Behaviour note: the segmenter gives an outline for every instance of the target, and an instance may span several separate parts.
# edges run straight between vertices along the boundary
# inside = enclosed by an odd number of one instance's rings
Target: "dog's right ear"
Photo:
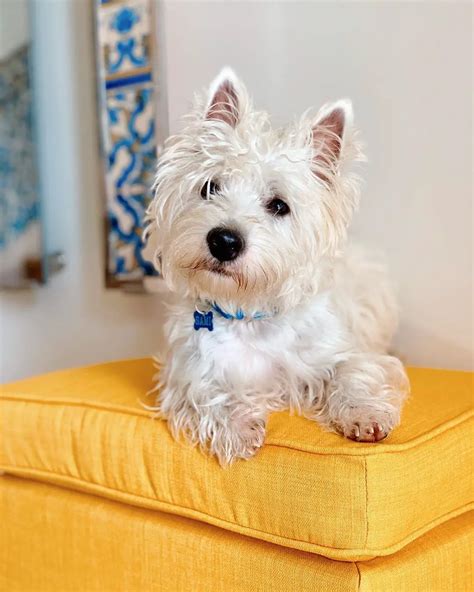
[[[233,128],[236,127],[240,119],[242,111],[242,102],[244,90],[243,86],[231,68],[225,66],[211,84],[209,91],[208,101],[205,114],[206,120],[215,120],[224,122]]]

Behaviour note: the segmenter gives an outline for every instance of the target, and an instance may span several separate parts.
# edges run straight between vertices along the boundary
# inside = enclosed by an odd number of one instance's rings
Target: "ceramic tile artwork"
[[[153,34],[151,0],[96,0],[99,74],[99,90],[102,124],[102,139],[105,161],[105,179],[107,206],[107,276],[109,286],[139,280],[146,275],[155,275],[152,265],[141,256],[142,244],[141,240],[143,215],[151,198],[151,188],[156,161],[155,104],[155,92],[153,65]]]
[[[29,72],[29,45],[23,45],[4,55],[0,55],[0,286],[16,286],[23,276],[25,259],[41,258],[40,202],[37,177],[32,115],[32,97]]]

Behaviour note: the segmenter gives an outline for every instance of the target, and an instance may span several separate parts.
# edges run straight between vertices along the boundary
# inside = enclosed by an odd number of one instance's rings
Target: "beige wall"
[[[246,2],[208,3],[164,2],[160,24],[167,29],[163,52],[168,75],[170,130],[176,130],[178,116],[185,112],[193,91],[207,83],[224,63],[234,66],[253,91],[258,105],[269,108],[280,123],[308,107],[341,96],[352,96],[370,158],[363,204],[354,229],[360,239],[385,250],[401,291],[402,325],[396,346],[411,364],[459,368],[472,368],[472,237],[470,5],[458,3],[312,2]],[[41,165],[47,223],[46,241],[50,249],[63,248],[68,262],[67,270],[39,291],[0,295],[0,379],[6,380],[56,368],[121,357],[149,355],[160,343],[162,315],[160,298],[108,292],[103,288],[100,168],[98,157],[93,60],[91,40],[92,15],[90,1],[42,0],[35,3],[37,46],[35,75],[39,83]]]
[[[0,0],[0,61],[8,57],[10,54],[29,41],[28,0]]]

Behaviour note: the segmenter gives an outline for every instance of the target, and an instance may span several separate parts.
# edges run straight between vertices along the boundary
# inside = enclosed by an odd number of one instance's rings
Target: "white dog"
[[[169,139],[160,160],[154,188],[156,193],[148,212],[147,236],[157,242],[154,260],[168,287],[178,296],[166,328],[169,351],[159,382],[158,408],[176,437],[181,433],[217,456],[222,465],[253,455],[264,442],[266,422],[270,411],[289,408],[355,441],[380,442],[399,422],[402,403],[409,388],[402,362],[386,353],[397,324],[397,308],[384,266],[367,260],[360,251],[346,248],[346,232],[359,198],[358,178],[349,168],[362,157],[354,134],[351,102],[344,100],[323,107],[313,119],[308,115],[285,129],[272,129],[267,113],[255,111],[243,85],[228,67],[215,79],[205,100],[199,97],[181,132]]]

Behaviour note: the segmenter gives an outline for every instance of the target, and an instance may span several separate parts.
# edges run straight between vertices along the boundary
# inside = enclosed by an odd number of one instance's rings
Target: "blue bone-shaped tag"
[[[198,330],[202,328],[206,328],[210,331],[213,331],[213,315],[212,311],[210,311],[205,313],[201,313],[195,310],[194,315],[194,330],[198,331]]]

